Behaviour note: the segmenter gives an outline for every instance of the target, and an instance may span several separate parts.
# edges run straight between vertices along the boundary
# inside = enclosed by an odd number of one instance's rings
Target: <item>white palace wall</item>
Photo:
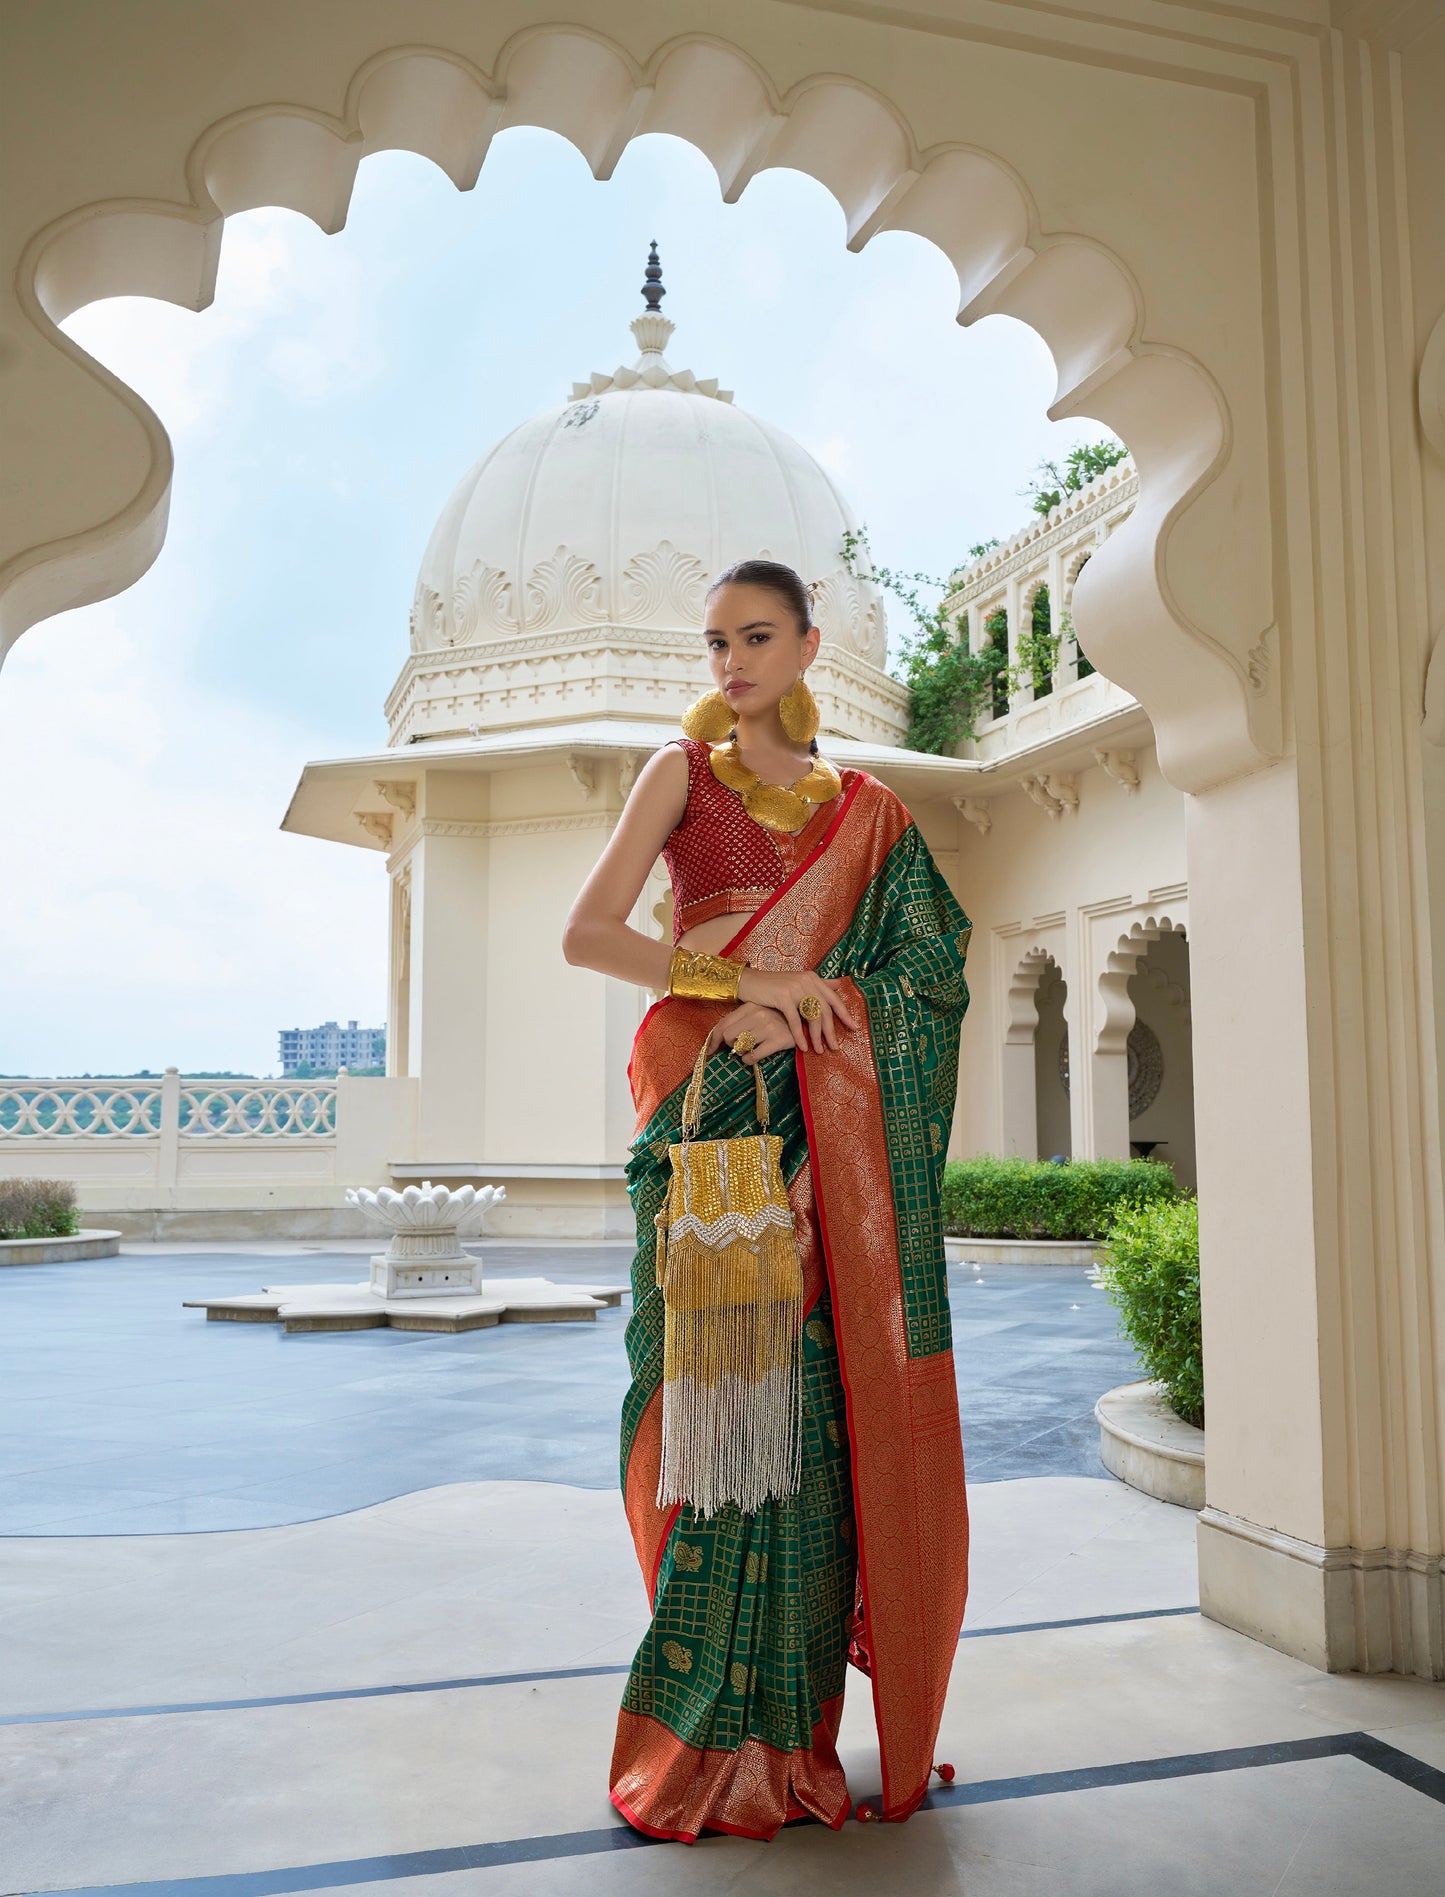
[[[955,890],[974,923],[968,962],[970,1004],[964,1027],[959,1099],[951,1154],[1037,1151],[1033,1102],[1020,1106],[1014,1066],[1036,1072],[1029,971],[1046,955],[1058,966],[1066,985],[1070,1045],[1069,1148],[1075,1156],[1128,1156],[1128,1136],[1149,1137],[1148,1123],[1123,1124],[1108,1093],[1120,1084],[1119,1053],[1098,1056],[1097,1043],[1109,1017],[1101,985],[1120,946],[1162,919],[1187,924],[1183,796],[1162,778],[1152,749],[1136,753],[1139,789],[1128,793],[1099,766],[1077,772],[1078,807],[1051,818],[1023,792],[990,799],[988,834],[959,817]],[[1165,1012],[1144,1002],[1145,1019]]]

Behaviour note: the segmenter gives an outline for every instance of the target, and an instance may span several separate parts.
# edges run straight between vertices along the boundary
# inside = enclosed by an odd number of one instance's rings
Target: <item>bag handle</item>
[[[682,1138],[684,1144],[698,1135],[701,1116],[701,1098],[705,1063],[708,1051],[707,1038],[704,1036],[684,1099],[682,1119]],[[763,1134],[768,1131],[770,1117],[770,1102],[760,1060],[754,1066],[756,1114]]]

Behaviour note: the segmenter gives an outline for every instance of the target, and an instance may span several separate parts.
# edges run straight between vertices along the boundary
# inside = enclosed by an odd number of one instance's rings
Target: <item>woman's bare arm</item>
[[[628,919],[667,838],[685,813],[688,784],[688,761],[680,746],[665,745],[652,755],[639,773],[620,818],[600,858],[580,890],[565,925],[562,944],[565,960],[655,990],[667,990],[673,947],[629,926]]]
[[[627,920],[667,839],[685,812],[688,786],[688,761],[679,746],[665,745],[650,758],[640,772],[612,836],[577,897],[564,928],[563,951],[566,960],[662,993],[668,988],[673,948],[631,927]],[[836,1047],[838,1017],[849,1029],[857,1026],[838,988],[812,971],[780,972],[746,969],[739,983],[738,1000],[778,1013],[793,1044],[800,1049]],[[797,1013],[797,1002],[810,993],[822,1003],[822,1017],[806,1024]],[[750,1014],[736,1024],[762,1028]]]

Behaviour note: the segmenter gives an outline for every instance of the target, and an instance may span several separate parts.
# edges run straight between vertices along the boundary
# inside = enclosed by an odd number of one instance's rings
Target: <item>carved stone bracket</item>
[[[629,795],[635,781],[642,755],[635,751],[626,751],[621,756],[618,767],[618,779],[619,793],[624,802]]]
[[[1048,773],[1028,776],[1021,779],[1021,786],[1035,803],[1053,820],[1066,811],[1077,812],[1079,801],[1076,779],[1073,773]]]
[[[357,812],[356,819],[361,828],[369,835],[381,842],[389,849],[392,843],[394,818],[389,814],[373,812]]]
[[[374,788],[394,810],[404,815],[413,815],[416,809],[416,785],[414,780],[375,780]]]
[[[1093,753],[1094,758],[1108,776],[1123,787],[1131,795],[1139,790],[1140,780],[1136,764],[1136,752],[1132,750],[1116,750],[1096,748]]]
[[[953,799],[954,806],[963,819],[977,828],[982,835],[987,835],[992,827],[992,820],[989,801],[965,796]]]
[[[568,768],[579,789],[587,796],[592,796],[595,792],[597,784],[597,762],[595,758],[574,752],[568,752],[567,757]]]

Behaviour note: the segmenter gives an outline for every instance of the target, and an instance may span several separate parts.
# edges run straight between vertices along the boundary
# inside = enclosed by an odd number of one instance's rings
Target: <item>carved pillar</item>
[[[1002,1150],[1005,1154],[1037,1158],[1036,1036],[1037,1028],[1037,994],[1040,965],[1034,962],[1018,969],[1006,998],[1002,1055],[1001,1124]]]

